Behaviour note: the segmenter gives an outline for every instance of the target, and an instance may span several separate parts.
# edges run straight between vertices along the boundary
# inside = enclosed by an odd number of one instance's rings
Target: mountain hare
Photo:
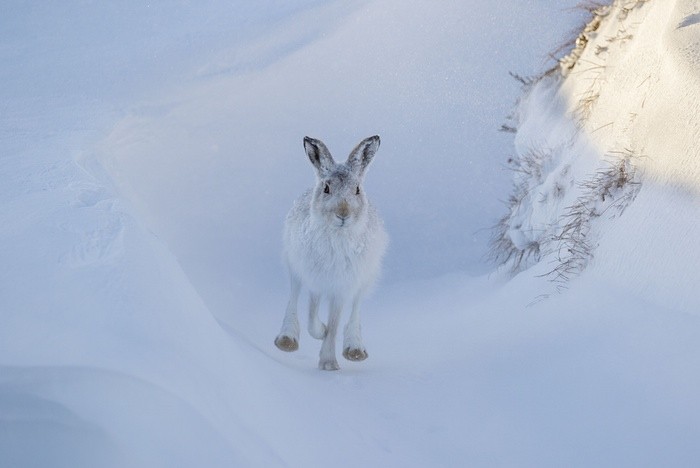
[[[378,135],[364,139],[354,148],[345,163],[337,164],[322,141],[304,137],[305,150],[318,175],[315,188],[306,191],[294,204],[287,216],[284,231],[284,252],[291,279],[291,292],[281,330],[274,343],[281,350],[290,352],[298,349],[299,325],[297,314],[297,303],[302,284],[310,290],[308,331],[314,338],[324,340],[320,352],[319,368],[325,370],[339,370],[335,354],[335,338],[343,306],[351,301],[352,311],[344,332],[343,356],[350,361],[361,361],[369,357],[362,343],[359,310],[360,300],[378,277],[388,239],[381,220],[362,189],[364,175],[380,144]],[[330,305],[327,325],[322,323],[317,316],[321,296],[327,296]]]

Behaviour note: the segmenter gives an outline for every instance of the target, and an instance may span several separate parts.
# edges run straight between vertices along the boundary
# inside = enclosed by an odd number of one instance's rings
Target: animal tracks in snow
[[[106,200],[107,198],[106,190],[102,187],[96,186],[91,187],[83,189],[78,194],[75,199],[71,204],[72,207],[77,208],[91,207],[96,205],[102,201]]]
[[[123,245],[123,235],[124,227],[119,215],[99,220],[97,228],[93,230],[84,232],[82,236],[82,241],[74,247],[69,258],[69,264],[77,267],[95,264],[96,263],[107,263],[121,256],[124,250]]]
[[[93,184],[74,184],[69,188],[77,192],[70,206],[81,213],[60,227],[64,230],[77,234],[80,240],[65,257],[66,262],[73,267],[81,267],[95,264],[108,263],[120,257],[124,251],[123,239],[125,214],[115,209],[118,205],[118,201],[114,198],[110,198],[106,188]]]

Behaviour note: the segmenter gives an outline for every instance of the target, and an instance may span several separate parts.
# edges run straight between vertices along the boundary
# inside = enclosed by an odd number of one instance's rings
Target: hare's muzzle
[[[342,200],[335,211],[336,216],[340,221],[340,227],[345,226],[346,222],[351,214],[351,210],[349,205],[347,201]]]
[[[347,201],[343,200],[344,201],[341,201],[337,208],[335,213],[337,217],[344,221],[345,220],[350,216],[350,207]]]

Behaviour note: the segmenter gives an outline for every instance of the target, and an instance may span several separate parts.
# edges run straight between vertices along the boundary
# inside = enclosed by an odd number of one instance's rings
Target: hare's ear
[[[332,170],[335,165],[335,163],[330,153],[324,143],[319,140],[308,137],[304,137],[304,146],[308,157],[320,176],[325,176]]]
[[[376,135],[371,137],[367,138],[362,141],[353,149],[348,158],[347,163],[354,172],[359,175],[362,176],[373,158],[380,145],[380,137]]]

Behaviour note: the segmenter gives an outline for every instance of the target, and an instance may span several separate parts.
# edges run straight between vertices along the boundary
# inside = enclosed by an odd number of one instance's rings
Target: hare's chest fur
[[[297,202],[288,215],[285,226],[285,247],[286,259],[292,273],[298,277],[306,287],[315,293],[349,297],[371,286],[379,274],[381,259],[387,243],[387,238],[381,222],[374,209],[370,206],[364,216],[354,225],[350,227],[329,226],[314,220],[309,211],[309,195],[305,194]]]

